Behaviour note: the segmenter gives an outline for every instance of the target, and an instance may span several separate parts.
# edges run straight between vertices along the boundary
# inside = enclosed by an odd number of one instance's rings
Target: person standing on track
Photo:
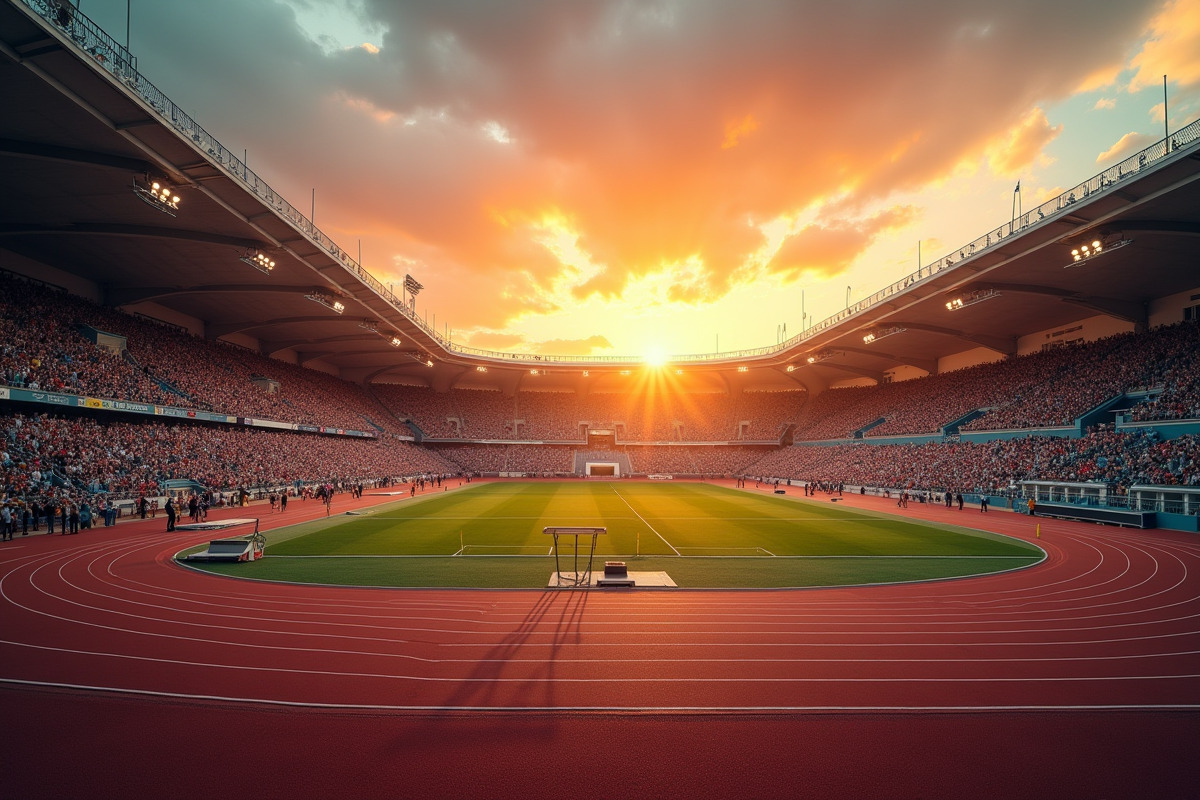
[[[171,497],[168,495],[166,502],[165,509],[167,520],[167,532],[171,532],[175,530],[176,522],[176,512],[175,505]]]

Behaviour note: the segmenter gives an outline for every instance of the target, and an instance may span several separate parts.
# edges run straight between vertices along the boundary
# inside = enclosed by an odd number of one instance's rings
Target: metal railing
[[[592,364],[643,364],[641,356],[582,356],[515,354],[458,345],[432,328],[405,303],[317,227],[304,213],[280,196],[272,187],[136,70],[136,58],[85,15],[74,9],[64,14],[62,3],[55,0],[20,0],[24,4],[61,31],[95,62],[135,93],[173,128],[192,139],[228,176],[236,179],[362,282],[449,352],[534,367],[540,363],[581,365]],[[1067,212],[1075,204],[1115,186],[1200,138],[1200,118],[1173,134],[1080,183],[1052,199],[926,265],[819,322],[783,342],[769,346],[718,353],[670,356],[671,364],[727,361],[771,355],[791,348],[967,260],[1004,243],[1009,237]]]

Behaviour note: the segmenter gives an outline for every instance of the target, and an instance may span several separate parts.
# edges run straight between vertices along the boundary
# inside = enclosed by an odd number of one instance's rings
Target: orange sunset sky
[[[1163,75],[1172,132],[1200,113],[1200,4],[1192,0],[1015,0],[1003,3],[957,0],[774,2],[555,0],[399,2],[388,0],[82,0],[79,9],[123,42],[128,9],[130,42],[141,72],[234,152],[248,151],[249,166],[299,208],[308,210],[314,188],[316,224],[353,255],[361,241],[364,267],[386,283],[410,273],[426,286],[416,308],[460,344],[523,353],[593,354],[702,353],[768,345],[843,308],[917,268],[943,255],[1009,219],[1018,179],[1025,210],[1164,136]]]

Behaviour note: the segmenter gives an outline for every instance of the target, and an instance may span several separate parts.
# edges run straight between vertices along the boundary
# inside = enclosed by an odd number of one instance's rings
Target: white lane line
[[[973,713],[1027,711],[1190,711],[1200,709],[1200,704],[1087,704],[1039,705],[1028,704],[969,706],[873,706],[869,705],[845,706],[593,706],[468,706],[329,703],[168,692],[148,690],[0,678],[0,683],[51,688],[109,692],[139,696],[232,703],[250,703],[295,708],[308,708],[427,712],[491,712],[578,713],[582,712],[686,714],[701,713],[789,713],[812,712],[848,713]]]

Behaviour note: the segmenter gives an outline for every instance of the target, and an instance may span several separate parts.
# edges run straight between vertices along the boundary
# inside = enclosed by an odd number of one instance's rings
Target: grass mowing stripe
[[[353,585],[541,588],[554,565],[542,529],[547,526],[604,525],[609,531],[597,548],[596,559],[627,558],[632,569],[667,571],[679,586],[704,587],[845,585],[932,579],[1008,571],[1044,560],[1042,549],[1015,539],[949,524],[967,519],[948,513],[945,521],[931,522],[789,497],[766,496],[702,483],[657,484],[548,482],[480,484],[450,493],[383,505],[362,516],[335,516],[268,532],[267,558],[259,566],[241,565],[230,568],[227,574],[266,579]],[[653,535],[638,553],[637,542],[643,527]]]

